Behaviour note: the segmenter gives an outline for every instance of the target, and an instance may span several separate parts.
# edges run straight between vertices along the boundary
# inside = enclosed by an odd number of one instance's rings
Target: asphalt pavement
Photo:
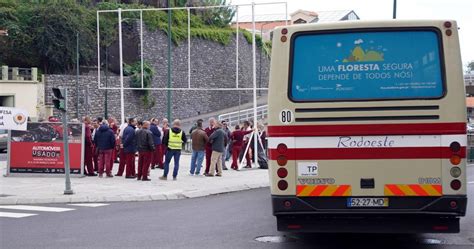
[[[14,210],[19,213],[30,213],[35,215],[22,218],[0,218],[0,248],[171,248],[175,249],[186,248],[224,248],[228,249],[237,248],[372,248],[382,249],[389,248],[403,249],[418,248],[474,248],[474,182],[468,186],[469,200],[468,215],[461,220],[461,234],[387,235],[359,234],[320,234],[285,234],[277,232],[275,220],[271,213],[270,194],[267,188],[190,199],[144,202],[122,202],[105,204],[94,207],[59,204],[48,204],[40,206],[61,208],[59,212]],[[468,180],[474,181],[474,166],[469,166],[468,171]],[[257,240],[272,241],[274,242],[261,242]]]

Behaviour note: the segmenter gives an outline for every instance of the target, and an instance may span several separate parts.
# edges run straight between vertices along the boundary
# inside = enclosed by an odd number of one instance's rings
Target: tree
[[[467,72],[474,72],[474,61],[470,61],[467,65]]]
[[[94,54],[94,37],[93,33],[95,22],[95,16],[83,6],[76,4],[73,0],[67,1],[38,1],[38,3],[32,3],[25,1],[0,3],[0,26],[10,31],[8,36],[1,40],[0,54],[2,54],[1,63],[23,67],[29,67],[36,66],[42,68],[45,73],[70,71],[75,64],[76,48],[76,35],[79,34],[81,43],[80,48],[80,59],[84,64],[90,61]]]
[[[219,8],[199,9],[194,12],[203,20],[203,22],[207,25],[213,26],[221,28],[228,27],[232,20],[235,14],[235,10],[232,7],[229,6],[225,7]],[[216,6],[227,5],[226,0],[215,0],[193,1],[192,0],[188,2],[188,6]]]

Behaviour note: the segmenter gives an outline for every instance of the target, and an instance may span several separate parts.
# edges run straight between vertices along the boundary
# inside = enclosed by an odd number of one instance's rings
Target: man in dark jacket
[[[139,153],[137,180],[148,181],[152,180],[148,178],[148,172],[151,162],[152,154],[155,150],[154,140],[152,132],[149,129],[150,125],[150,121],[144,121],[141,129],[139,129],[136,133],[137,149]]]
[[[159,179],[163,180],[167,180],[167,176],[169,171],[169,165],[172,158],[174,158],[173,180],[176,180],[177,178],[179,167],[179,161],[181,153],[182,145],[184,143],[186,143],[187,139],[185,133],[181,129],[180,119],[173,120],[173,126],[165,135],[163,139],[163,144],[167,146],[167,150],[165,158],[164,171],[163,175]]]
[[[155,169],[155,166],[159,166],[159,161],[160,155],[162,158],[161,147],[161,135],[162,135],[158,127],[159,122],[157,118],[152,118],[151,121],[150,127],[150,131],[152,132],[154,140],[155,149],[152,155],[151,169]]]
[[[225,132],[223,131],[221,122],[216,124],[216,129],[209,138],[209,142],[212,144],[212,148],[211,161],[209,173],[205,174],[206,176],[210,177],[214,176],[215,172],[216,167],[217,165],[217,173],[215,176],[222,176],[222,155],[224,152],[226,146],[227,140],[227,136]]]
[[[194,130],[191,134],[192,144],[192,155],[191,160],[190,175],[199,175],[204,157],[205,151],[205,147],[208,141],[208,138],[206,134],[202,128],[202,120],[198,120],[196,124],[196,128]]]
[[[110,129],[107,121],[103,120],[101,125],[97,131],[94,137],[94,141],[99,151],[99,159],[98,157],[99,165],[99,177],[103,177],[104,169],[105,168],[107,177],[113,177],[112,172],[111,174],[112,168],[111,158],[112,156],[113,150],[115,146],[115,136],[112,130]]]
[[[125,159],[126,170],[125,170],[127,179],[131,179],[135,178],[135,154],[137,150],[136,145],[135,131],[137,122],[138,121],[134,118],[130,118],[128,121],[128,125],[124,130],[122,136],[122,140],[123,148]]]

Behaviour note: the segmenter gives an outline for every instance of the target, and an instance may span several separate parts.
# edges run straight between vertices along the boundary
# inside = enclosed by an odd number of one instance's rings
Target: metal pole
[[[264,26],[263,24],[260,28],[261,42],[261,44],[259,56],[259,81],[258,88],[260,88],[261,88],[262,74],[262,60],[263,42],[263,26]],[[258,96],[261,96],[261,90],[259,89],[258,92]]]
[[[253,102],[254,124],[254,128],[258,127],[257,126],[257,92],[256,87],[257,89],[256,82],[256,43],[255,36],[255,4],[256,3],[252,2],[252,57],[253,61],[252,65],[253,71],[252,69],[253,77],[252,76],[253,84]],[[256,166],[258,166],[258,132],[254,132],[254,157]]]
[[[143,52],[143,11],[140,11],[140,42],[141,64],[141,85],[143,89],[144,87],[144,69]],[[122,124],[124,121],[125,120],[122,120]]]
[[[122,41],[122,18],[121,13],[122,9],[120,7],[118,10],[118,22],[119,28],[118,26],[119,32],[119,55],[120,69],[119,67],[120,73],[120,86],[121,110],[121,123],[124,122],[125,118],[124,103],[124,98],[123,79],[123,60]]]
[[[171,44],[172,40],[171,27],[171,10],[168,10],[168,84],[167,88],[171,88]],[[167,92],[167,117],[170,122],[171,122],[171,92],[169,89]],[[168,0],[168,6],[170,9],[172,0]]]
[[[100,38],[99,21],[99,13],[98,11],[96,16],[97,20],[97,31],[96,29],[97,35],[97,58],[98,76],[98,85],[99,89],[101,87],[100,82],[100,68],[101,70],[100,61]]]
[[[288,25],[288,4],[289,3],[285,2],[285,25]]]
[[[104,112],[104,118],[107,119],[108,117],[108,81],[108,48],[106,44],[105,51],[105,88],[105,95]]]
[[[239,82],[239,13],[238,15],[239,6],[236,6],[236,88],[238,88]],[[239,96],[240,98],[240,95]],[[240,103],[239,104],[240,106]]]
[[[67,107],[68,97],[67,88],[65,88],[63,92],[65,93],[64,100],[64,107],[65,111],[62,112],[62,120],[64,151],[64,156],[65,178],[65,187],[64,194],[66,195],[70,195],[74,193],[71,187],[70,174],[70,168],[69,151],[68,136],[69,136],[68,132],[67,119]]]
[[[191,88],[191,57],[190,59],[191,55],[190,49],[191,45],[191,39],[190,22],[190,10],[188,7],[187,11],[188,17],[188,88]]]
[[[396,19],[397,5],[397,0],[394,0],[393,5],[393,19]]]
[[[76,36],[76,107],[76,118],[79,119],[79,94],[80,96],[79,91],[79,34],[77,31]]]
[[[236,6],[236,88],[240,87],[239,86],[239,16],[238,9],[239,11],[239,6]],[[242,92],[238,91],[239,104],[238,115],[238,120],[240,126],[240,120],[241,102],[241,93]]]

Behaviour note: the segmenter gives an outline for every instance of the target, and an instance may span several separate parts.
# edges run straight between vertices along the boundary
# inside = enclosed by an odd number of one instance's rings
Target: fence
[[[37,76],[38,72],[37,68],[22,68],[14,67],[2,66],[1,70],[0,71],[0,80],[5,81],[36,81],[38,80]]]
[[[254,110],[255,109],[252,108],[248,109],[222,114],[218,116],[218,120],[227,120],[227,121],[230,126],[234,126],[240,124],[242,121],[249,120],[253,119],[254,115]],[[266,120],[266,119],[268,112],[268,105],[263,105],[258,107],[257,108],[257,120]]]

